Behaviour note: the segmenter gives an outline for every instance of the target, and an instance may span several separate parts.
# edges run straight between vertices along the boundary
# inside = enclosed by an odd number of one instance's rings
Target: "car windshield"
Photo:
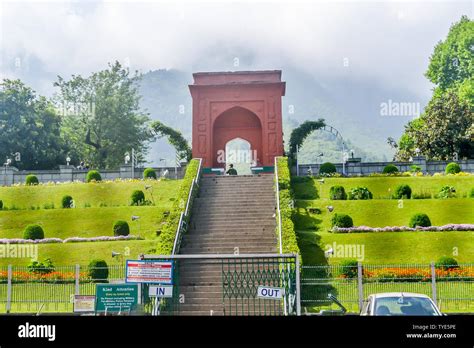
[[[440,315],[429,298],[404,296],[403,296],[401,297],[385,297],[377,298],[375,302],[375,315],[402,315],[425,316],[435,316]]]

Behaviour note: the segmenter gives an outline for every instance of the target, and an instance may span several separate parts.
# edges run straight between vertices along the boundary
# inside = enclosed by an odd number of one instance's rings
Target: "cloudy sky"
[[[76,73],[86,74],[104,68],[109,61],[118,60],[134,69],[145,71],[161,68],[176,68],[188,71],[205,70],[271,69],[292,65],[314,76],[345,74],[348,68],[355,77],[375,79],[385,84],[421,95],[429,96],[431,87],[423,76],[430,55],[436,42],[445,37],[451,24],[464,14],[472,17],[473,9],[472,1],[312,1],[289,2],[279,1],[178,1],[7,1],[1,0],[1,77],[21,77],[41,92],[48,93],[55,75],[67,76]]]

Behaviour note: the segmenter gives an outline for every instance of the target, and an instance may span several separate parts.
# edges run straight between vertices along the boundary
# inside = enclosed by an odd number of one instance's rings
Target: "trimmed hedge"
[[[99,259],[95,259],[90,262],[88,266],[88,275],[91,279],[94,282],[103,283],[107,283],[108,281],[109,271],[108,266],[105,260]]]
[[[72,196],[68,195],[64,195],[62,199],[62,208],[68,209],[66,208],[72,208],[74,204],[73,204],[74,202]]]
[[[351,200],[366,200],[374,198],[372,194],[367,187],[357,187],[352,189],[351,190],[348,195],[348,199]]]
[[[30,174],[26,176],[25,180],[25,184],[29,186],[33,185],[37,185],[39,184],[39,180],[38,179],[35,175],[31,174]]]
[[[126,221],[121,220],[117,220],[119,221],[116,221],[113,227],[114,236],[127,236],[130,234],[130,230],[129,225]]]
[[[86,180],[88,183],[93,181],[98,182],[102,180],[100,173],[96,170],[91,170],[87,173]]]
[[[399,172],[399,168],[392,164],[389,164],[385,166],[383,170],[383,174],[388,174],[395,173]]]
[[[427,214],[422,213],[418,213],[414,215],[413,215],[409,223],[409,227],[414,228],[418,226],[423,227],[427,227],[431,226],[431,222]]]
[[[411,197],[412,191],[409,185],[403,184],[397,186],[394,193],[393,198],[398,199],[407,198],[405,199],[410,199]]]
[[[353,227],[353,221],[351,217],[349,215],[345,214],[340,214],[336,213],[331,219],[331,226],[333,227],[344,228],[348,228]]]
[[[459,268],[459,266],[457,260],[451,257],[443,256],[442,255],[435,263],[435,268],[441,269],[444,270],[449,270],[457,268]]]
[[[185,175],[176,198],[171,209],[166,222],[159,237],[157,245],[157,253],[163,255],[170,255],[172,252],[181,213],[185,210],[185,206],[192,184],[192,182],[197,173],[199,166],[199,160],[196,159],[192,159],[187,166]]]
[[[281,223],[282,245],[283,253],[294,253],[300,256],[300,251],[298,246],[294,224],[292,219],[293,211],[292,205],[293,197],[293,193],[290,186],[291,178],[290,173],[290,169],[287,157],[277,157],[277,163],[279,192]],[[278,214],[276,214],[276,218],[278,219]]]
[[[40,239],[44,239],[44,232],[41,226],[34,224],[27,226],[24,231],[24,235],[23,238],[26,239],[36,240]]]
[[[134,206],[140,206],[145,204],[145,196],[143,191],[139,190],[135,190],[132,192],[131,199],[131,205]]]
[[[319,173],[322,174],[331,174],[336,173],[336,169],[335,165],[329,162],[325,162],[320,166]]]
[[[0,200],[0,210],[4,209],[3,208],[3,202],[4,201]]]
[[[157,175],[155,170],[152,168],[146,168],[144,171],[143,175],[144,179],[157,179]]]
[[[446,166],[445,171],[446,174],[455,174],[460,172],[461,171],[461,167],[455,162],[451,162]]]
[[[332,186],[329,191],[329,195],[331,200],[345,200],[347,199],[347,195],[343,186],[337,185],[333,186]]]
[[[469,195],[470,198],[474,198],[474,187],[473,187],[470,192]]]

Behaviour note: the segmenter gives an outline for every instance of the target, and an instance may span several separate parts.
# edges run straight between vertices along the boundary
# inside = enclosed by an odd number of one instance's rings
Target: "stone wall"
[[[2,167],[0,171],[0,186],[8,186],[19,183],[25,183],[25,179],[27,175],[32,174],[36,175],[40,183],[55,182],[85,181],[88,170],[84,170],[78,169],[73,166],[68,166],[64,165],[58,170],[30,170],[20,171],[14,167]],[[99,170],[100,173],[103,180],[128,179],[132,178],[132,169],[130,165],[125,165],[116,170]],[[167,178],[172,179],[176,178],[181,179],[184,177],[185,165],[177,168],[177,173],[175,174],[175,167],[160,167],[154,168],[158,177],[161,177],[166,170],[168,170]],[[143,172],[145,168],[135,168],[133,177],[137,179],[143,178]]]
[[[400,172],[410,171],[412,165],[418,165],[423,173],[432,175],[435,173],[444,173],[447,164],[453,161],[436,161],[426,160],[424,156],[413,157],[413,161],[409,162],[361,162],[361,158],[351,158],[345,163],[344,168],[346,175],[351,176],[362,176],[369,175],[373,173],[382,173],[385,166],[391,164],[396,165]],[[320,164],[301,164],[299,167],[299,176],[306,176],[310,167],[314,176],[319,173]],[[465,172],[474,173],[474,159],[467,160],[460,160],[456,161],[460,166],[462,171]],[[335,163],[337,172],[343,174],[343,163]],[[296,166],[292,168],[292,173],[296,176]]]

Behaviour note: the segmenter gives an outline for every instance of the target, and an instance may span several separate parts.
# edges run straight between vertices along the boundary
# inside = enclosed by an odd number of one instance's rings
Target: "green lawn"
[[[465,197],[474,186],[474,175],[466,176],[457,176],[450,175],[446,176],[407,177],[359,177],[337,178],[324,178],[324,185],[315,179],[310,183],[300,183],[292,185],[296,195],[306,192],[306,193],[314,191],[316,189],[322,198],[329,198],[328,195],[330,187],[336,185],[343,185],[347,193],[352,188],[359,186],[366,186],[373,194],[374,198],[388,198],[397,186],[401,184],[408,184],[414,193],[428,192],[434,195],[438,193],[441,187],[445,185],[454,186],[457,192],[458,197]]]
[[[453,256],[453,252],[458,252],[454,257],[460,262],[474,262],[474,232],[398,232],[339,234],[329,233],[331,226],[330,219],[336,213],[344,213],[351,216],[355,226],[364,225],[374,227],[397,226],[407,226],[412,215],[418,212],[426,213],[430,217],[432,224],[437,226],[452,223],[465,223],[474,224],[474,199],[468,198],[436,199],[425,199],[421,200],[405,199],[401,207],[397,199],[389,199],[388,188],[394,189],[398,184],[405,183],[411,186],[413,192],[427,191],[435,193],[444,185],[455,186],[459,198],[463,196],[474,186],[474,176],[444,176],[440,177],[374,177],[352,178],[325,178],[325,183],[321,184],[315,180],[303,183],[293,184],[296,196],[314,196],[316,192],[323,198],[308,200],[295,200],[296,211],[293,217],[304,264],[323,264],[327,263],[324,253],[328,245],[364,245],[364,262],[381,264],[392,263],[427,263],[437,260],[440,256],[447,255]],[[329,188],[334,185],[341,185],[348,189],[358,186],[366,186],[375,195],[373,200],[352,201],[328,200]],[[322,214],[312,214],[307,212],[308,207],[319,208]],[[339,263],[341,258],[330,258],[328,263]],[[326,208],[330,205],[335,208],[331,214]]]
[[[51,258],[56,265],[88,264],[91,259],[100,258],[112,263],[111,254],[112,250],[122,252],[128,247],[132,257],[152,249],[156,243],[157,233],[166,219],[164,212],[170,210],[182,180],[135,180],[97,183],[72,183],[31,186],[0,187],[0,198],[7,209],[0,210],[0,238],[23,238],[24,228],[29,224],[39,224],[44,228],[46,238],[51,237],[61,238],[78,237],[113,236],[113,225],[118,220],[124,220],[129,223],[131,234],[141,236],[145,241],[101,242],[45,244],[38,244],[39,260]],[[145,193],[146,199],[154,201],[155,205],[145,206],[129,206],[130,196],[134,189],[142,189]],[[75,201],[76,208],[66,209],[61,208],[61,199],[66,194],[71,195]],[[0,266],[11,264],[16,265],[27,265],[31,260],[0,258]],[[44,209],[45,205],[54,204],[54,209]],[[140,216],[139,220],[131,221],[132,215]],[[151,185],[154,190],[145,190],[145,185]]]
[[[136,180],[132,181],[122,181],[91,183],[78,183],[50,184],[34,186],[26,186],[0,187],[0,198],[3,202],[5,207],[10,208],[13,206],[20,209],[43,208],[45,204],[54,204],[55,208],[61,208],[61,198],[66,195],[71,195],[75,202],[76,208],[83,208],[86,204],[92,207],[109,206],[128,206],[130,201],[130,196],[133,191],[138,189],[144,191],[146,199],[152,201],[152,193],[156,203],[165,206],[172,206],[168,198],[175,197],[176,191],[182,180]],[[151,185],[153,190],[145,190],[145,185]]]

